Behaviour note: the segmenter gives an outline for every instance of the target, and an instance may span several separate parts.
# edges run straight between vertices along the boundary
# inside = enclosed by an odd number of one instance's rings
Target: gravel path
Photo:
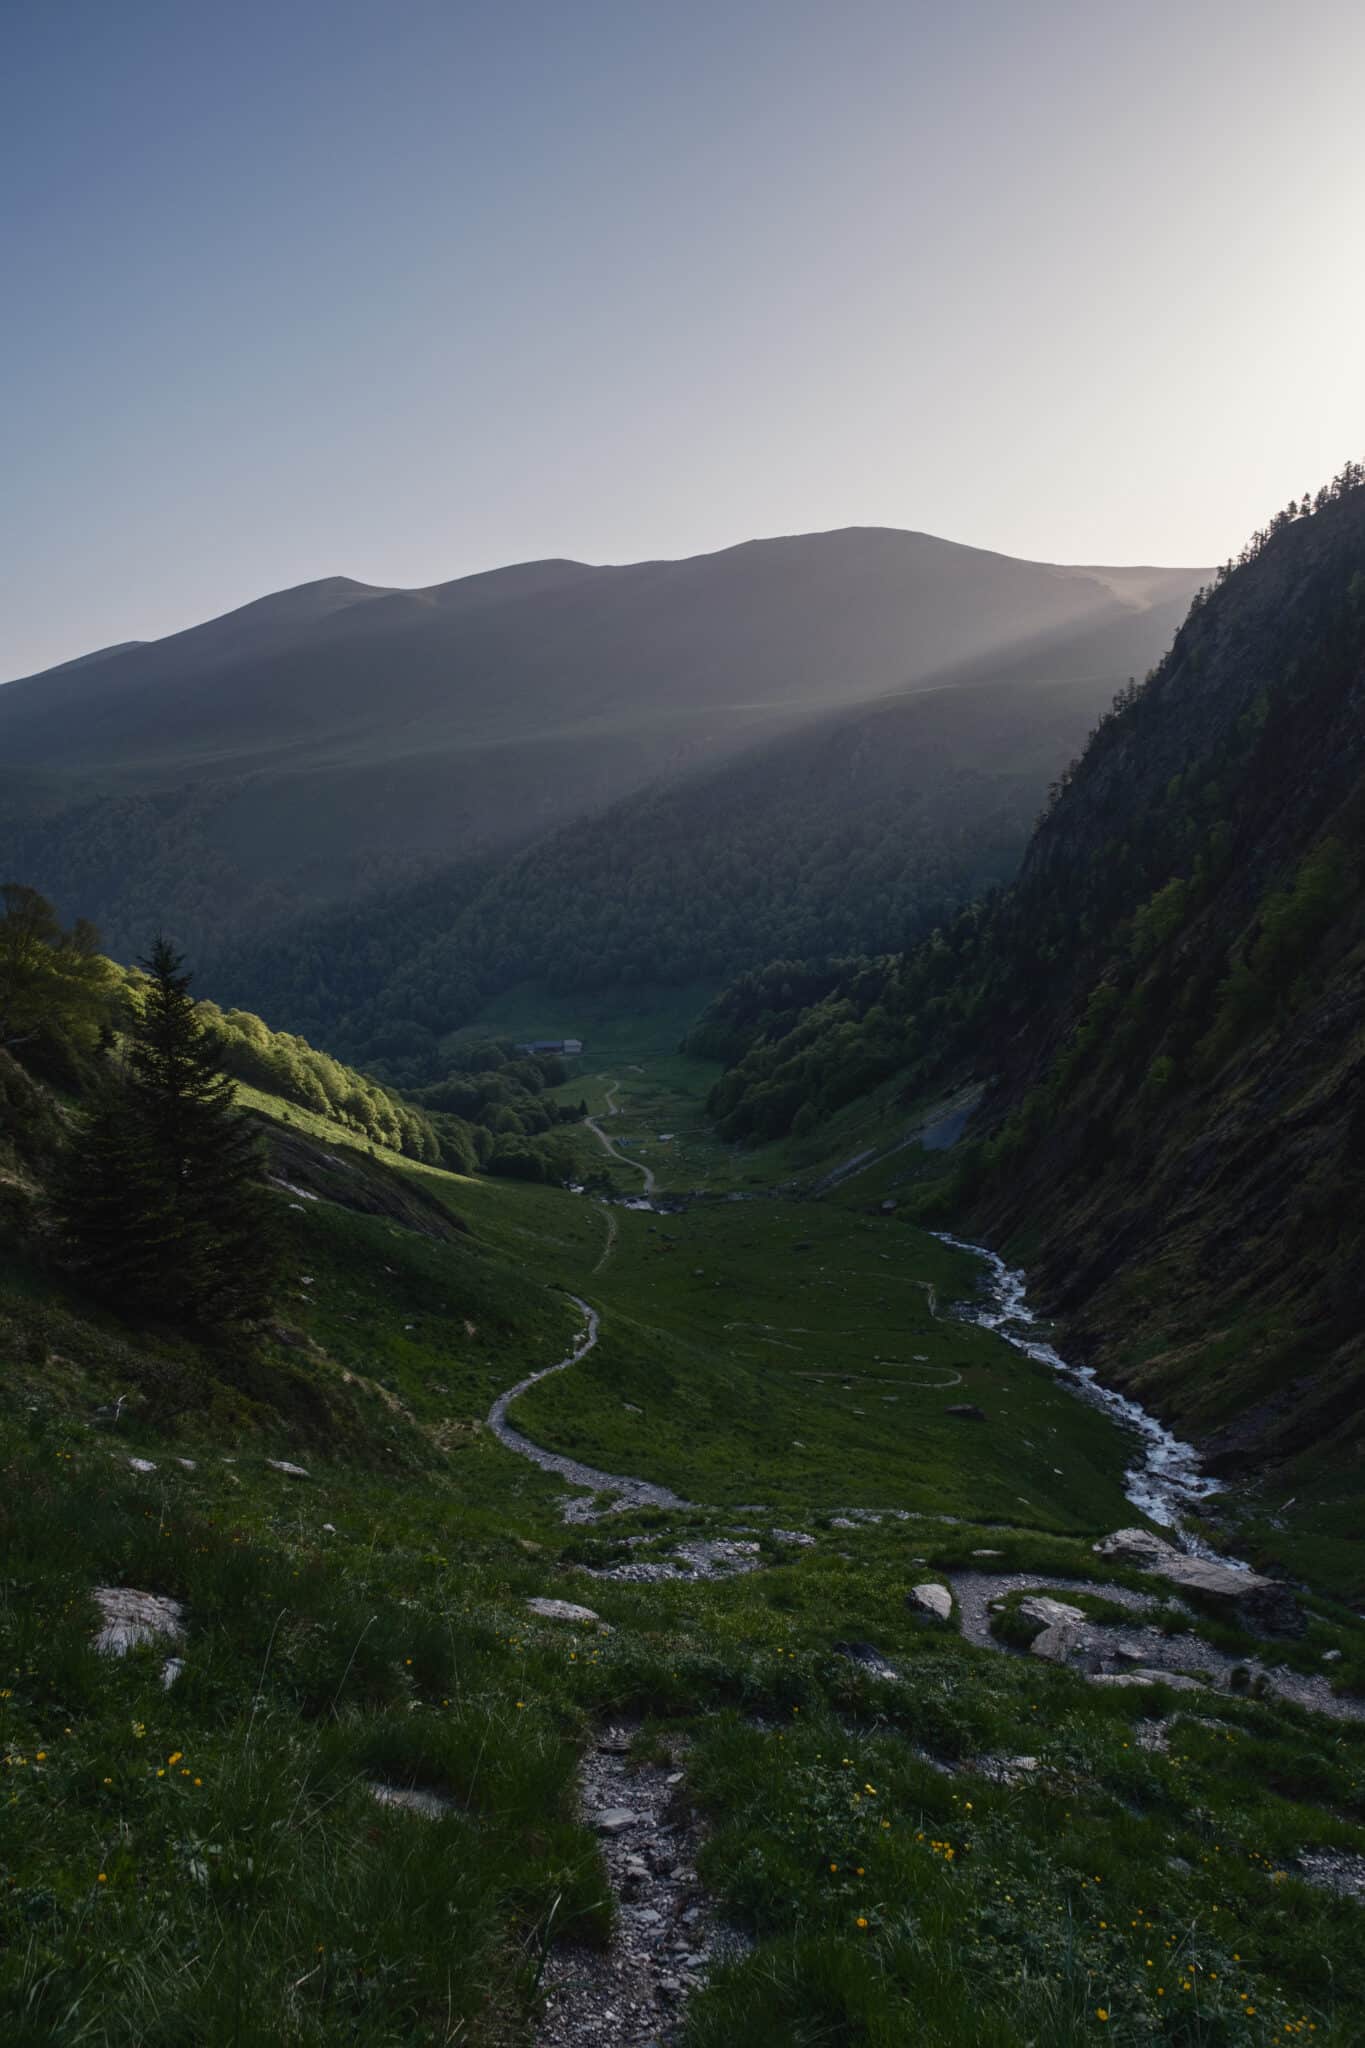
[[[1038,1574],[966,1571],[943,1574],[951,1584],[957,1605],[961,1631],[965,1639],[980,1647],[1000,1650],[1004,1645],[991,1633],[989,1603],[1011,1592],[1046,1591],[1061,1589],[1094,1593],[1139,1611],[1148,1610],[1157,1604],[1155,1596],[1086,1580],[1063,1577],[1045,1577]]]
[[[523,1379],[496,1399],[488,1415],[488,1427],[504,1446],[547,1471],[553,1472],[577,1486],[617,1496],[619,1505],[685,1508],[690,1504],[667,1489],[638,1478],[608,1473],[573,1459],[541,1448],[512,1427],[506,1419],[509,1405],[532,1386],[582,1359],[599,1341],[600,1320],[596,1311],[578,1297],[570,1297],[585,1315],[585,1329],[566,1358]]]
[[[641,1173],[643,1177],[643,1193],[651,1197],[655,1190],[656,1178],[652,1169],[641,1160],[633,1159],[619,1149],[594,1118],[587,1118],[586,1125],[595,1135],[608,1155],[617,1161]],[[620,1113],[614,1098],[621,1084],[613,1082],[607,1090],[607,1115],[614,1117]]]
[[[675,2040],[683,2002],[714,1959],[740,1952],[743,1937],[717,1927],[694,1871],[698,1832],[685,1796],[685,1753],[678,1744],[669,1763],[631,1765],[627,1759],[633,1728],[605,1728],[583,1763],[581,1801],[584,1820],[598,1830],[619,1915],[607,1951],[566,1944],[553,1950],[546,1968],[544,2008],[536,2036],[540,2048],[642,2048]]]
[[[1125,1667],[1205,1676],[1214,1689],[1230,1690],[1230,1674],[1239,1668],[1279,1698],[1336,1720],[1365,1720],[1365,1702],[1334,1694],[1326,1675],[1299,1673],[1284,1665],[1268,1666],[1256,1657],[1238,1657],[1218,1649],[1193,1629],[1171,1634],[1138,1622],[1131,1626],[1087,1621],[1076,1626],[1087,1657],[1107,1667],[1111,1675]],[[943,1574],[953,1588],[962,1635],[971,1643],[998,1651],[1010,1649],[990,1632],[990,1602],[1012,1592],[1086,1591],[1143,1614],[1163,1603],[1160,1597],[1113,1584],[1036,1574],[965,1572]]]

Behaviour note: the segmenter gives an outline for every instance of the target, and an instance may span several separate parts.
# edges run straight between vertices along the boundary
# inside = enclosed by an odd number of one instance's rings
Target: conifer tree
[[[220,1067],[216,1043],[199,1020],[181,958],[165,939],[158,939],[144,965],[147,980],[136,991],[121,1064],[112,1062],[81,1128],[66,1175],[60,1206],[77,1267],[90,1286],[127,1309],[205,1325],[252,1319],[267,1310],[277,1261],[256,1136],[235,1103],[233,1084]]]

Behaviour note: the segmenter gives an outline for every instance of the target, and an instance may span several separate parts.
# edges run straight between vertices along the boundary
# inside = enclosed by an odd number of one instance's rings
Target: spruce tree
[[[129,1310],[204,1325],[249,1320],[267,1310],[277,1262],[268,1198],[261,1183],[262,1159],[253,1128],[235,1104],[233,1084],[219,1065],[216,1043],[199,1020],[182,960],[166,940],[158,939],[144,965],[147,979],[135,996],[121,1062],[111,1063],[82,1124],[65,1179],[61,1207],[77,1268],[92,1288]]]

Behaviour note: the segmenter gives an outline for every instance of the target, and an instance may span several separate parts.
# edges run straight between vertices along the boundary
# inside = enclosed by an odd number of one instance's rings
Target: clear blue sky
[[[1207,562],[1224,556],[1271,510],[1365,449],[1365,10],[1354,0],[822,0],[486,0],[118,0],[5,0],[0,64],[0,675],[13,675],[121,638],[156,636],[272,589],[326,573],[415,585],[538,554],[614,560],[696,552],[755,535],[869,522],[920,528],[1016,553],[1061,560]]]

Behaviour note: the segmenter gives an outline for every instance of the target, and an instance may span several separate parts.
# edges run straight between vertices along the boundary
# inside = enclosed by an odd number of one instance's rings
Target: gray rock
[[[1154,1667],[1114,1673],[1097,1672],[1090,1674],[1092,1683],[1121,1687],[1162,1684],[1178,1691],[1192,1691],[1202,1689],[1199,1681],[1182,1674]]]
[[[1134,1528],[1117,1531],[1093,1546],[1099,1556],[1135,1564],[1164,1578],[1180,1590],[1225,1604],[1247,1624],[1275,1633],[1299,1633],[1305,1623],[1292,1591],[1282,1583],[1218,1560],[1190,1556],[1149,1531]]]
[[[600,1811],[595,1815],[593,1824],[597,1832],[610,1836],[617,1836],[639,1824],[639,1815],[631,1809],[619,1807]]]
[[[158,1640],[180,1641],[184,1635],[184,1606],[174,1599],[128,1588],[96,1587],[93,1596],[102,1613],[103,1623],[95,1638],[94,1649],[103,1654],[123,1656],[129,1649]]]
[[[906,1604],[912,1611],[917,1612],[921,1619],[947,1622],[951,1620],[953,1603],[951,1592],[947,1586],[933,1582],[926,1582],[913,1588],[906,1598]]]
[[[1352,1898],[1365,1907],[1365,1856],[1348,1851],[1326,1849],[1302,1853],[1299,1858],[1299,1874],[1304,1882],[1335,1892],[1339,1896]]]
[[[1010,1785],[1030,1776],[1040,1768],[1039,1758],[1032,1756],[988,1756],[977,1759],[972,1766],[975,1771],[992,1782],[1004,1785]]]
[[[583,1624],[597,1624],[600,1618],[596,1612],[588,1607],[560,1599],[536,1596],[528,1599],[525,1603],[529,1611],[544,1619]]]
[[[1030,1655],[1079,1670],[1089,1675],[1097,1671],[1101,1660],[1100,1653],[1087,1629],[1071,1622],[1061,1621],[1044,1628],[1030,1645]]]
[[[944,1410],[945,1415],[958,1419],[985,1422],[987,1418],[985,1412],[979,1405],[972,1403],[960,1403],[947,1406]]]
[[[128,1459],[129,1466],[133,1471],[144,1475],[153,1473],[158,1469],[156,1464],[152,1461],[134,1456]]]
[[[1321,1661],[1325,1663],[1336,1663],[1342,1660],[1343,1653],[1338,1647],[1323,1652]]]
[[[872,1644],[861,1641],[837,1642],[832,1646],[833,1653],[868,1671],[874,1676],[885,1679],[895,1679],[898,1675],[894,1667]]]
[[[1039,1621],[1047,1627],[1068,1624],[1083,1624],[1086,1618],[1083,1610],[1045,1595],[1035,1594],[1028,1596],[1021,1601],[1019,1611],[1028,1619]]]
[[[428,1819],[438,1819],[455,1810],[452,1801],[428,1789],[397,1787],[376,1781],[369,1786],[372,1797],[380,1804],[409,1812]]]
[[[304,1468],[287,1460],[267,1459],[266,1463],[268,1467],[288,1477],[304,1480],[311,1478],[309,1472]]]
[[[1172,1545],[1152,1532],[1141,1528],[1125,1528],[1112,1533],[1093,1545],[1094,1554],[1121,1562],[1132,1563],[1146,1569],[1154,1568],[1162,1559],[1179,1555]]]

